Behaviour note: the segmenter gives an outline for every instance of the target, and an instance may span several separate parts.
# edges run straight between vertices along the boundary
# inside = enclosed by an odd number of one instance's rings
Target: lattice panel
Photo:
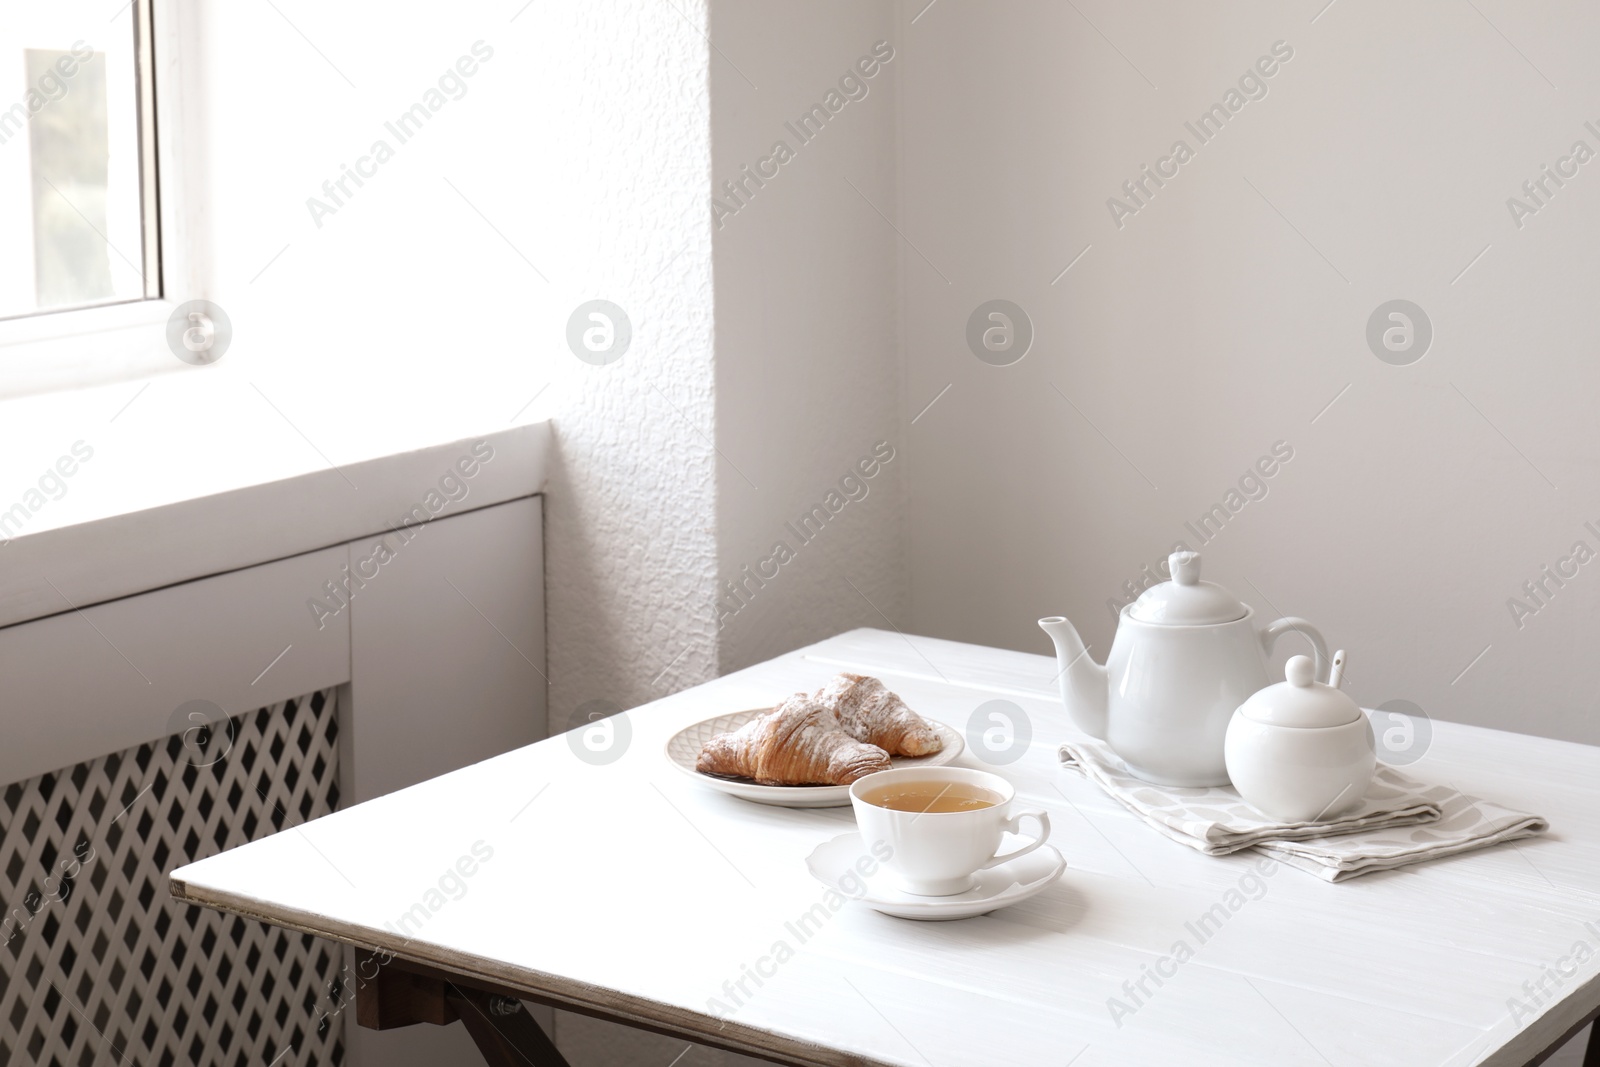
[[[329,943],[169,900],[166,874],[176,867],[331,812],[338,806],[337,723],[333,690],[228,719],[229,739],[219,723],[204,756],[179,735],[5,787],[0,808],[0,888],[7,910],[0,928],[0,1063],[84,1067],[90,1064],[194,1065],[336,1065],[343,1060],[342,1016],[322,1017],[340,995],[341,950]]]

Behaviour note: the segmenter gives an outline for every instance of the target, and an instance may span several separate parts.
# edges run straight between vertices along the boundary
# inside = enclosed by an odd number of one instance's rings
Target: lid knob
[[[1289,659],[1286,666],[1286,677],[1289,683],[1297,687],[1304,688],[1308,687],[1312,684],[1315,674],[1314,662],[1309,656],[1297,655]]]
[[[1169,554],[1167,561],[1170,580],[1147,588],[1132,605],[1125,609],[1127,618],[1139,622],[1191,626],[1237,622],[1250,615],[1250,609],[1220,585],[1200,579],[1200,553],[1182,548]]]
[[[1173,580],[1179,584],[1189,586],[1196,585],[1200,578],[1200,553],[1193,551],[1181,551],[1172,553],[1169,557],[1169,568]]]

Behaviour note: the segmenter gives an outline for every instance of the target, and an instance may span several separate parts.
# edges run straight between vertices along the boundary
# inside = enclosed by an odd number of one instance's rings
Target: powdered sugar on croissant
[[[944,745],[939,733],[876,678],[841,672],[811,698],[832,710],[850,736],[882,748],[891,755],[924,756],[939,752]]]
[[[728,733],[717,735],[704,745],[697,760],[697,770],[704,773],[751,778],[765,785],[848,785],[867,774],[891,768],[889,757],[882,748],[858,741],[845,732],[833,711],[798,693],[769,712]]]

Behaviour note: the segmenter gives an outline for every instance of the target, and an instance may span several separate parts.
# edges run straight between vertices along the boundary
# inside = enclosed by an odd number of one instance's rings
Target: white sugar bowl
[[[1376,750],[1370,723],[1356,702],[1337,688],[1345,654],[1335,655],[1331,685],[1315,682],[1313,661],[1305,656],[1293,656],[1286,665],[1286,680],[1257,691],[1235,711],[1225,736],[1225,759],[1229,777],[1243,799],[1267,817],[1281,822],[1316,822],[1337,816],[1360,804],[1376,770]]]

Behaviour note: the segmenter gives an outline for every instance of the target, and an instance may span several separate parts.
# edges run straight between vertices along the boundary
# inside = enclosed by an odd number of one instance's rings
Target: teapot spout
[[[1039,621],[1039,626],[1051,637],[1056,650],[1062,699],[1074,723],[1092,737],[1102,740],[1106,738],[1108,711],[1108,670],[1093,660],[1075,628],[1063,617],[1047,617]]]

